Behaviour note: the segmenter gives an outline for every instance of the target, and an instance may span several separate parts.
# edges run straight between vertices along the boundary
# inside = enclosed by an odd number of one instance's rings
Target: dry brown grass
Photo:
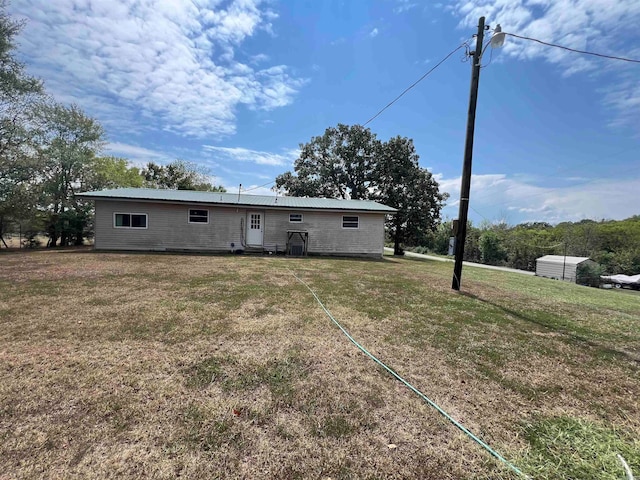
[[[232,256],[110,254],[68,250],[7,253],[0,256],[0,478],[274,478],[278,479],[401,478],[514,478],[509,472],[361,353],[329,321],[308,291],[291,275],[289,268],[308,281],[332,312],[356,338],[483,439],[510,458],[524,458],[530,446],[521,433],[524,424],[540,417],[570,416],[614,426],[632,438],[640,435],[638,352],[640,315],[631,300],[599,301],[587,307],[549,295],[545,288],[561,288],[575,296],[575,286],[545,284],[543,279],[529,279],[526,289],[503,273],[465,271],[465,295],[452,293],[447,265],[401,260],[373,261]]]

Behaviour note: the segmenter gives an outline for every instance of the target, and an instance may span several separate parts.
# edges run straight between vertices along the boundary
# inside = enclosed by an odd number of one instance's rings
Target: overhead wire
[[[466,41],[458,46],[418,79],[404,90],[384,107],[362,124],[363,127],[369,124],[381,114],[395,103],[434,71],[447,60],[456,52],[462,48],[466,47],[468,45]]]
[[[479,215],[486,221],[490,223],[492,222],[485,216],[473,207],[474,206],[469,205],[469,208]]]
[[[512,37],[535,42],[548,46],[558,48],[572,52],[604,58],[635,63],[640,63],[640,60],[617,56],[612,55],[608,55],[590,51],[576,49],[557,44],[552,43],[533,38],[506,32],[501,32],[505,35],[513,36]],[[520,199],[528,198],[540,195],[543,195],[548,192],[540,192],[535,194],[529,195],[524,197],[520,197]],[[482,48],[483,55],[492,42],[488,41]],[[492,61],[493,46],[492,46],[489,62],[481,67],[487,67]],[[572,185],[573,186],[587,184],[597,180],[590,180],[586,182]],[[488,219],[479,212],[470,206],[474,211],[486,220]],[[503,193],[517,187],[513,186],[501,191]],[[578,165],[584,165],[600,159],[595,159]],[[631,149],[627,149],[613,156],[617,156]],[[557,173],[576,167],[572,166],[566,169],[562,169]],[[488,197],[485,195],[480,197],[481,199]]]
[[[274,183],[277,181],[275,179],[264,184],[254,187],[247,189],[243,189],[242,192],[247,192],[261,188]]]
[[[493,53],[494,48],[491,48],[489,61],[484,65],[479,66],[482,68],[484,68],[490,65],[492,61]],[[486,47],[485,48],[486,50]]]
[[[470,54],[470,49],[468,41],[465,41],[449,53],[441,60],[418,79],[406,88],[397,96],[375,114],[362,124],[363,127],[369,124],[432,73],[455,53],[462,48],[465,48],[465,54],[462,60],[467,61]],[[569,47],[544,41],[534,38],[507,32],[501,32],[512,37],[535,42],[548,46],[561,49],[572,52],[604,58],[635,63],[640,63],[640,60],[617,56],[603,54],[596,52],[576,49]],[[247,192],[275,183],[275,179],[262,185],[242,191]],[[492,59],[493,48],[492,47],[489,62],[481,67],[486,67],[491,63]],[[490,45],[490,41],[482,47],[483,54]],[[530,195],[531,196],[538,196],[546,192]],[[485,217],[474,209],[474,211],[486,219]],[[509,187],[505,191],[516,187]]]
[[[426,78],[455,53],[462,48],[466,48],[465,58],[468,57],[469,51],[468,41],[465,41],[448,54],[441,60],[418,79],[405,89],[397,96],[374,115],[361,125],[364,127],[370,123],[417,85]],[[265,184],[241,191],[247,192],[275,183],[275,179]]]
[[[521,39],[536,42],[548,46],[558,48],[572,52],[604,58],[628,62],[635,63],[640,63],[640,60],[617,56],[604,54],[599,53],[590,51],[576,49],[557,44],[552,43],[529,37],[506,32],[500,32],[506,35]]]

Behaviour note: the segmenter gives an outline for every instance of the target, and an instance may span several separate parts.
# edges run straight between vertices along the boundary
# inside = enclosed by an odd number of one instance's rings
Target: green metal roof
[[[396,209],[373,201],[304,197],[273,196],[206,192],[183,190],[131,188],[115,189],[80,193],[76,196],[89,199],[110,199],[156,201],[178,203],[197,203],[274,208],[326,210],[365,211],[384,213],[396,213]]]

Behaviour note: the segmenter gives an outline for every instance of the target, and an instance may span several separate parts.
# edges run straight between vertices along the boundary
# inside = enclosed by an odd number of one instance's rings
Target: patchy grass
[[[380,261],[341,259],[96,253],[84,250],[2,252],[0,261],[0,469],[7,478],[170,478],[383,479],[512,478],[516,477],[355,348],[326,317],[308,291],[291,274],[292,270],[308,283],[354,337],[488,443],[536,479],[623,478],[624,472],[614,456],[618,451],[640,476],[640,297],[503,272],[464,267],[462,294],[450,290],[452,264],[391,258]]]
[[[587,421],[570,417],[558,417],[556,418],[540,418],[523,426],[523,432],[530,445],[530,450],[522,461],[524,467],[534,478],[596,478],[604,480],[618,480],[624,477],[621,473],[621,462],[617,459],[618,454],[631,461],[630,466],[638,470],[638,453],[640,449],[640,440],[626,437],[624,433]]]

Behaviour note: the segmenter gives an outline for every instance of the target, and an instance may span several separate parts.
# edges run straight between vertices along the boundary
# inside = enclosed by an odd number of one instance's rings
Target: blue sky
[[[109,140],[104,153],[125,157],[140,165],[148,161],[164,163],[179,158],[199,163],[231,192],[241,184],[254,193],[270,193],[269,186],[256,189],[292,167],[299,145],[338,123],[363,123],[462,42],[471,39],[483,14],[492,27],[499,22],[505,31],[572,47],[640,59],[640,3],[636,0],[476,0],[435,3],[410,0],[352,1],[164,0],[12,0],[9,13],[27,21],[18,49],[30,72],[44,79],[48,91],[60,102],[75,102],[104,125]],[[483,221],[575,221],[587,218],[622,219],[640,212],[640,65],[583,56],[508,37],[505,48],[485,52],[481,74],[476,129],[470,218],[477,224]],[[447,218],[456,218],[465,133],[471,68],[461,50],[368,126],[382,141],[397,135],[413,138],[422,166],[428,168],[451,196],[443,213]]]

